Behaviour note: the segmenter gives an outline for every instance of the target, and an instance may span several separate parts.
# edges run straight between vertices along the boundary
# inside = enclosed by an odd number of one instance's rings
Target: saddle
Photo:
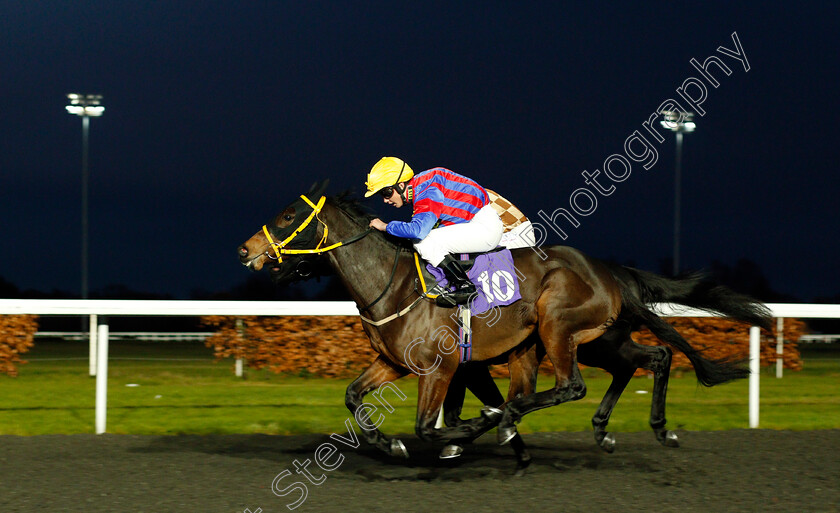
[[[482,255],[487,255],[507,249],[503,246],[499,246],[486,252],[466,253],[457,254],[456,259],[457,263],[464,273],[468,273],[472,268],[475,265],[476,259]]]
[[[465,259],[448,258],[447,263],[451,266],[458,266],[463,273],[462,278],[470,280],[475,287],[468,297],[473,316],[479,315],[496,306],[505,306],[514,302],[520,298],[517,272],[509,249],[500,247],[485,253],[459,255]],[[436,282],[435,290],[430,290],[427,297],[433,297],[437,300],[436,294],[450,287],[449,276],[443,269],[427,264],[426,269]],[[425,293],[426,285],[420,272],[421,284]],[[418,272],[420,271],[419,259],[415,253],[415,259],[418,263]],[[442,306],[456,306],[449,304],[443,304]]]

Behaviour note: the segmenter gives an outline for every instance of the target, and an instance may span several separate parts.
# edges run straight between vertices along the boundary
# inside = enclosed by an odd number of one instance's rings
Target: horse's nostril
[[[244,246],[240,246],[238,249],[238,253],[240,257],[244,257],[248,256],[248,249]]]

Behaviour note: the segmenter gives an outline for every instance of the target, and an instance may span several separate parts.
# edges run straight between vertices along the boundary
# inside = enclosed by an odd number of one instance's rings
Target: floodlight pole
[[[82,177],[81,218],[82,239],[81,252],[81,299],[88,299],[89,277],[88,273],[89,237],[88,212],[89,200],[89,169],[88,164],[89,142],[89,132],[90,118],[86,115],[82,115]]]
[[[683,134],[689,132],[693,132],[697,125],[692,121],[694,113],[690,113],[675,111],[662,111],[664,118],[661,122],[662,126],[675,132],[676,142],[675,167],[674,212],[674,232],[673,255],[672,262],[673,266],[672,271],[675,276],[680,272],[680,250],[681,228],[681,166],[682,156]]]
[[[82,120],[82,172],[81,225],[82,232],[81,249],[81,299],[88,299],[89,279],[88,274],[89,264],[88,260],[89,250],[88,206],[89,200],[89,137],[90,117],[100,117],[105,110],[101,103],[102,95],[80,94],[67,94],[69,103],[66,107],[68,113],[80,116]]]
[[[676,139],[675,174],[674,228],[673,265],[673,275],[677,276],[680,270],[680,241],[681,235],[680,231],[681,225],[681,169],[683,132],[677,131],[675,135]]]

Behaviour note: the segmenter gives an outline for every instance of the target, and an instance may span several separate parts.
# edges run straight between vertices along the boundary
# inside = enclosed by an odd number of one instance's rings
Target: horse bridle
[[[274,242],[267,225],[263,225],[262,230],[271,247],[263,253],[268,258],[282,264],[282,255],[317,254],[319,255],[342,246],[348,245],[360,240],[372,232],[373,228],[368,229],[347,239],[322,248],[321,245],[326,241],[328,233],[328,226],[318,216],[326,201],[326,197],[322,196],[316,205],[304,195],[300,196],[313,210],[310,214],[287,238],[280,242]],[[314,249],[285,249],[287,245],[310,224],[313,219],[317,219],[324,227],[323,236]],[[389,280],[381,294],[377,298],[367,305],[359,308],[360,312],[368,310],[384,297],[393,282],[396,272],[400,253],[402,248],[398,246]],[[274,256],[269,252],[274,249]],[[416,305],[416,300],[409,309]],[[365,321],[372,322],[363,317]]]
[[[287,238],[280,242],[274,242],[267,225],[263,225],[262,229],[270,247],[264,253],[267,258],[278,261],[278,263],[282,263],[282,255],[313,254],[321,254],[341,246],[347,245],[362,239],[374,230],[369,228],[363,232],[347,239],[322,248],[321,245],[326,242],[328,234],[328,226],[318,216],[326,201],[326,197],[322,195],[317,204],[308,199],[305,195],[301,195],[300,197],[314,210],[309,215]],[[322,238],[314,249],[286,249],[285,246],[292,242],[294,238],[307,227],[313,219],[317,219],[324,227]],[[270,253],[273,248],[274,256]]]

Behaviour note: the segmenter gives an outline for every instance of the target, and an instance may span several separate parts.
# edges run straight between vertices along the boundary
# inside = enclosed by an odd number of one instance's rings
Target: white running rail
[[[108,331],[107,316],[197,316],[214,315],[237,316],[292,316],[358,315],[358,310],[354,303],[347,301],[192,301],[170,300],[56,300],[0,299],[0,315],[21,315],[90,316],[91,375],[96,374],[95,433],[100,434],[106,431],[108,353]],[[840,305],[779,303],[767,305],[775,318],[840,318]],[[751,327],[750,335],[749,424],[751,428],[758,427],[759,399],[759,328]],[[712,317],[709,313],[676,305],[661,304],[653,306],[660,315],[668,317]]]

